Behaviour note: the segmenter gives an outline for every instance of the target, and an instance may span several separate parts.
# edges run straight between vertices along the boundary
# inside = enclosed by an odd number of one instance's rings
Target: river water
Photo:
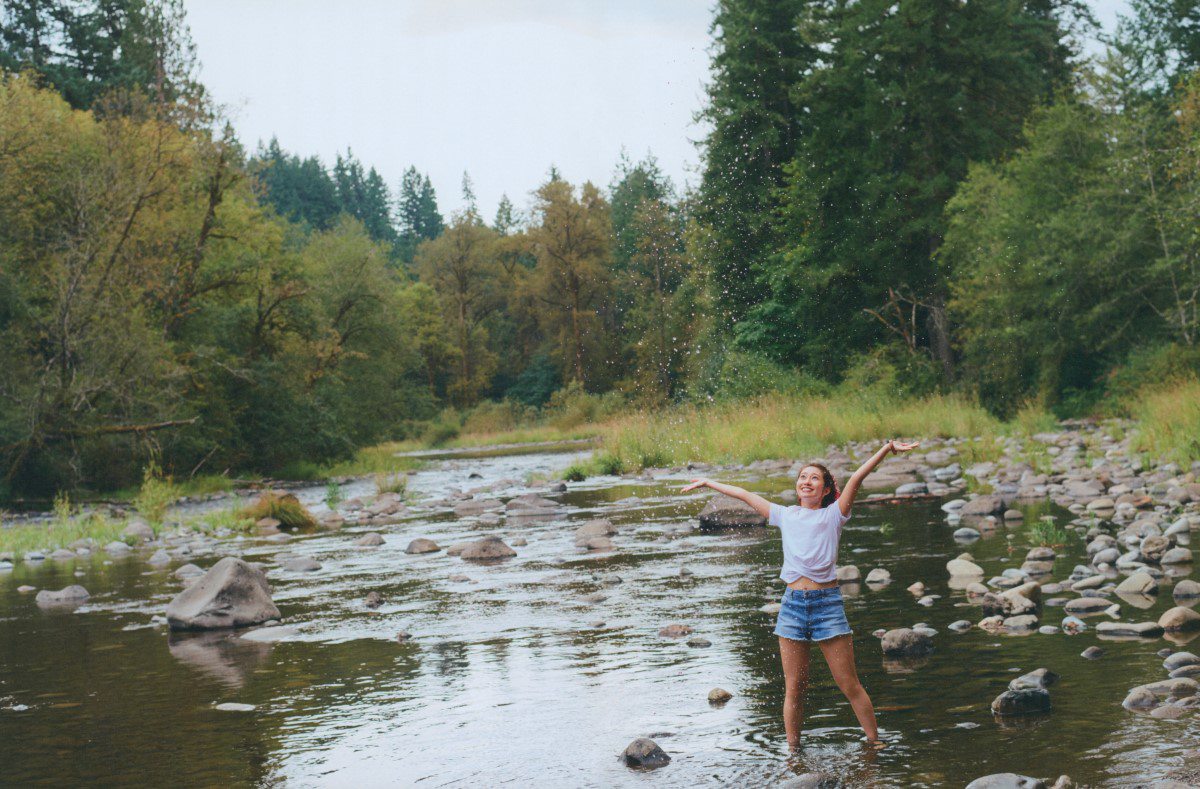
[[[246,537],[193,560],[205,568],[226,552],[274,565],[280,557],[312,556],[324,566],[314,574],[270,570],[275,600],[294,636],[265,644],[229,634],[173,635],[150,621],[180,589],[170,570],[151,568],[143,555],[21,565],[0,576],[0,785],[446,786],[463,785],[612,786],[775,785],[808,770],[833,771],[850,786],[960,786],[984,774],[1009,771],[1051,779],[1064,772],[1081,784],[1125,786],[1161,777],[1200,732],[1196,717],[1169,722],[1127,712],[1120,703],[1131,686],[1166,678],[1157,650],[1178,645],[1165,640],[1101,641],[1094,633],[1015,636],[950,632],[949,622],[983,616],[947,583],[945,562],[962,551],[936,502],[858,506],[843,535],[841,563],[887,568],[895,581],[882,589],[844,586],[861,679],[875,702],[889,748],[866,751],[852,713],[814,649],[802,754],[789,758],[780,713],[784,693],[772,617],[758,608],[781,597],[779,536],[769,528],[705,534],[691,529],[706,497],[677,494],[684,477],[593,478],[550,496],[564,504],[561,517],[493,523],[455,516],[445,507],[411,512],[396,524],[303,535],[284,545]],[[446,459],[412,476],[409,490],[422,497],[563,469],[583,452]],[[1014,676],[1044,666],[1060,674],[1049,715],[1012,721],[993,718],[988,706]],[[490,533],[527,540],[514,559],[483,567],[444,554],[406,555],[408,540],[428,536],[444,546]],[[920,666],[886,663],[872,630],[918,623],[938,629],[935,653]],[[968,548],[989,575],[1020,565],[1029,544],[1022,527],[985,538]],[[75,611],[42,611],[19,584],[55,589],[81,582],[93,597]],[[673,758],[667,767],[648,773],[628,769],[618,756],[630,740],[651,735]],[[574,527],[601,516],[618,526],[615,552],[583,554],[573,544]],[[791,486],[787,477],[751,478],[732,473],[721,477],[774,497]],[[662,626],[685,623],[713,643],[704,649],[657,636]],[[1075,538],[1056,563],[1053,578],[1061,581],[1084,554],[1082,539]],[[1172,604],[1168,591],[1145,612],[1122,603],[1123,620],[1152,620]],[[918,579],[942,598],[923,608],[905,588]],[[379,548],[354,548],[356,535],[379,530],[388,542]],[[706,694],[718,685],[735,694],[725,706],[710,706]],[[362,604],[368,590],[383,592],[389,603],[374,611]],[[1028,524],[1045,513],[1070,516],[1048,504],[1026,510]],[[218,711],[222,701],[255,705],[250,712]],[[1107,654],[1092,662],[1079,653],[1099,643]],[[1042,623],[1058,624],[1062,610],[1047,606]],[[501,498],[529,489],[514,483]],[[324,489],[301,493],[315,503]]]

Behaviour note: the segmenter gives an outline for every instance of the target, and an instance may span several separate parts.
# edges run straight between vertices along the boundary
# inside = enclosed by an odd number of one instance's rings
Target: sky
[[[713,0],[340,0],[184,0],[201,67],[200,77],[216,101],[225,107],[242,142],[251,149],[275,135],[284,149],[302,156],[318,155],[327,165],[348,148],[367,166],[374,166],[394,191],[410,164],[431,177],[444,215],[460,207],[463,172],[470,174],[481,212],[490,219],[503,193],[523,210],[553,163],[568,182],[610,184],[622,149],[636,161],[651,152],[679,189],[699,182],[697,142],[705,132],[694,116],[702,108],[708,69]],[[1126,0],[1091,0],[1099,21],[1110,30]]]

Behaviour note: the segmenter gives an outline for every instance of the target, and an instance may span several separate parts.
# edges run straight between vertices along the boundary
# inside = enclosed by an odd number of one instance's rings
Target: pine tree
[[[418,245],[423,241],[437,238],[443,230],[443,219],[438,210],[435,193],[429,178],[420,174],[415,167],[410,166],[403,174],[397,204],[400,256],[406,262],[412,262]]]
[[[497,209],[496,215],[493,224],[493,228],[501,237],[505,237],[516,230],[519,223],[513,206],[506,194],[502,194]]]

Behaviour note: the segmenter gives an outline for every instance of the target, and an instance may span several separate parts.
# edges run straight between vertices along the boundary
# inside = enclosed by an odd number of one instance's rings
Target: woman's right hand
[[[705,479],[694,479],[691,483],[682,488],[681,492],[688,492],[701,487],[709,485],[709,480]]]

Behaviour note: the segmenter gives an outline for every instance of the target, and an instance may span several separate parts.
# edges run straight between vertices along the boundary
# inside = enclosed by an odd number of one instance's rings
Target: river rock
[[[953,532],[952,537],[956,540],[966,541],[979,539],[981,536],[981,532],[973,528],[967,527],[961,527]]]
[[[83,587],[79,585],[72,585],[56,591],[44,589],[38,592],[35,598],[36,604],[50,606],[72,604],[81,604],[90,597],[90,593]]]
[[[1161,615],[1157,623],[1165,632],[1179,632],[1200,629],[1200,614],[1188,607],[1178,606],[1168,610]]]
[[[1125,709],[1133,711],[1147,711],[1159,705],[1158,697],[1153,693],[1141,687],[1134,687],[1127,695],[1121,704]]]
[[[1116,593],[1152,595],[1157,594],[1158,588],[1158,583],[1156,579],[1148,573],[1143,571],[1139,571],[1134,573],[1120,583],[1116,588]]]
[[[167,605],[166,615],[169,626],[175,630],[202,630],[244,626],[280,618],[280,612],[271,599],[269,585],[263,573],[237,557],[224,557],[193,584],[178,595]]]
[[[909,592],[916,596],[923,596],[926,588],[923,582],[917,581],[906,588]]]
[[[148,563],[155,566],[164,566],[170,564],[171,560],[170,556],[165,550],[160,548],[151,555],[147,560]]]
[[[1038,779],[1013,773],[999,773],[978,778],[967,785],[965,789],[1046,789],[1046,784]]]
[[[1025,557],[1027,561],[1047,562],[1051,562],[1055,559],[1056,555],[1055,551],[1051,548],[1044,546],[1038,546],[1030,549]]]
[[[1174,547],[1165,551],[1159,561],[1163,565],[1189,563],[1193,561],[1192,553],[1189,548],[1181,547]]]
[[[1044,668],[1040,668],[1009,681],[1009,690],[1018,690],[1028,688],[1037,688],[1046,689],[1055,683],[1060,677],[1056,673]]]
[[[952,577],[982,576],[984,572],[982,568],[973,562],[965,559],[957,558],[949,561],[946,565],[947,570]]]
[[[1200,657],[1190,652],[1183,651],[1174,653],[1166,657],[1163,664],[1164,669],[1168,671],[1174,671],[1182,667],[1200,664]]]
[[[610,551],[615,550],[616,546],[609,537],[595,536],[586,540],[581,546],[590,551]]]
[[[918,657],[930,654],[934,648],[933,640],[929,635],[910,628],[899,628],[887,631],[882,638],[881,647],[883,654],[890,657]]]
[[[147,542],[155,539],[155,533],[152,527],[143,520],[138,519],[134,519],[122,530],[121,536],[126,539],[135,542]]]
[[[1160,535],[1151,535],[1144,538],[1139,547],[1139,551],[1144,560],[1151,562],[1158,563],[1170,545],[1169,539]]]
[[[246,703],[226,702],[214,705],[215,710],[227,712],[250,712],[255,710],[255,706]]]
[[[1177,582],[1172,590],[1173,596],[1176,600],[1200,598],[1200,583],[1190,579],[1182,579]]]
[[[576,530],[574,536],[576,544],[582,546],[586,544],[588,540],[597,537],[608,537],[617,533],[617,530],[609,520],[605,519],[595,519],[585,523]]]
[[[889,571],[883,568],[873,568],[868,574],[865,579],[866,584],[885,584],[890,583],[892,579]]]
[[[1081,579],[1072,583],[1070,588],[1074,591],[1082,591],[1092,589],[1097,589],[1103,586],[1109,580],[1103,575],[1098,574],[1096,575]]]
[[[1064,607],[1064,611],[1068,614],[1080,617],[1099,615],[1105,611],[1110,605],[1109,601],[1101,597],[1083,597],[1069,600]]]
[[[322,565],[318,562],[310,557],[296,557],[281,561],[280,566],[285,570],[292,572],[314,572],[321,569]]]
[[[1062,620],[1061,625],[1063,632],[1073,635],[1083,631],[1087,629],[1087,624],[1077,617],[1073,616],[1067,616]]]
[[[730,700],[733,696],[730,692],[718,687],[712,689],[708,695],[708,701],[713,704],[723,704]]]
[[[109,543],[105,546],[104,550],[114,556],[123,556],[129,554],[131,550],[130,546],[125,542],[117,540]]]
[[[387,601],[380,592],[372,590],[367,595],[365,601],[366,607],[374,609],[379,607]]]
[[[1117,637],[1153,638],[1159,636],[1163,633],[1163,628],[1155,622],[1128,623],[1124,622],[1101,622],[1095,626],[1098,635]]]
[[[899,485],[895,490],[896,496],[921,495],[929,493],[928,485],[923,482],[913,482]]]
[[[414,538],[408,545],[404,552],[408,554],[426,554],[440,551],[441,549],[434,541],[427,538]]]
[[[781,785],[782,789],[837,789],[841,784],[840,779],[835,775],[825,772],[809,772],[798,775]]]
[[[836,568],[836,578],[839,584],[857,583],[861,581],[862,577],[858,568],[853,565],[844,565]]]
[[[971,622],[967,620],[956,620],[948,625],[948,629],[949,629],[955,632],[965,632],[971,629],[973,626]]]
[[[658,633],[659,637],[672,638],[680,638],[691,634],[695,631],[691,626],[680,624],[672,624],[662,628]]]
[[[992,713],[1002,716],[1012,716],[1043,713],[1049,711],[1051,707],[1049,692],[1042,688],[1024,688],[1017,690],[1008,690],[1001,694],[991,703]]]
[[[689,647],[696,648],[705,648],[709,647],[713,644],[709,639],[702,637],[695,637],[690,639],[686,642]]]
[[[1081,653],[1081,657],[1094,660],[1100,658],[1105,654],[1105,649],[1094,645],[1087,648]]]
[[[385,539],[378,533],[374,532],[370,532],[358,538],[354,543],[355,546],[364,547],[376,547],[385,544]]]
[[[1009,617],[1004,619],[1003,623],[1006,630],[1011,633],[1028,632],[1037,628],[1038,620],[1036,616],[1031,614],[1025,614]]]
[[[638,738],[629,744],[622,755],[628,766],[649,769],[658,768],[666,765],[672,760],[651,738]]]
[[[761,515],[749,505],[742,501],[719,493],[707,503],[699,515],[699,523],[702,528],[716,528],[762,526],[767,526],[767,518]]]
[[[502,541],[499,537],[491,536],[469,543],[459,554],[463,560],[487,560],[507,558],[517,556],[516,552]]]
[[[973,516],[1002,515],[1005,510],[1004,500],[1000,496],[988,495],[981,495],[967,502],[958,511],[964,517]]]

